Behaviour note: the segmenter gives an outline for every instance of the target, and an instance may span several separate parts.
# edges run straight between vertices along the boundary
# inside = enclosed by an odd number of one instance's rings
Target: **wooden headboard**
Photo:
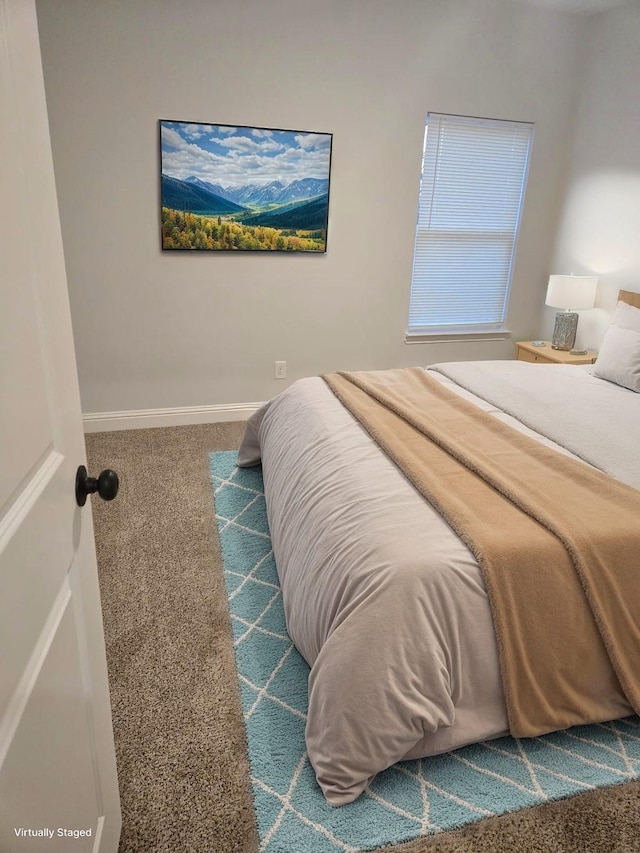
[[[620,290],[618,296],[618,300],[626,303],[635,307],[640,308],[640,293],[633,292],[622,290]]]

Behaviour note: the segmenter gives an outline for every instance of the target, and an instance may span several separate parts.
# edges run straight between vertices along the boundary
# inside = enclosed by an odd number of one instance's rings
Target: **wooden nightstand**
[[[529,362],[547,364],[554,363],[574,365],[591,364],[595,362],[598,353],[589,351],[584,355],[572,355],[567,351],[556,350],[552,348],[550,342],[545,342],[544,346],[534,347],[531,341],[524,341],[522,342],[516,342],[516,359]]]

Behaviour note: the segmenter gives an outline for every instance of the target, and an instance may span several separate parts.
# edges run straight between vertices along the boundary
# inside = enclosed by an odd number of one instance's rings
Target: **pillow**
[[[611,322],[620,327],[640,332],[640,308],[635,307],[619,300],[617,305]]]
[[[629,329],[612,323],[605,334],[600,350],[593,369],[593,375],[612,382],[636,392],[640,392],[640,329]]]

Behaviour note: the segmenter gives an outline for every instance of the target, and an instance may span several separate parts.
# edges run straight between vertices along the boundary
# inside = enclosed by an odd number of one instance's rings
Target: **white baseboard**
[[[247,420],[263,403],[248,403],[246,404],[236,404],[125,411],[88,413],[83,414],[84,433],[102,432],[159,427],[163,427]]]

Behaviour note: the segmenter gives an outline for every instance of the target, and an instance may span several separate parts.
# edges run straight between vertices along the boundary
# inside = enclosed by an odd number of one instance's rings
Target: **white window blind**
[[[407,335],[452,334],[499,332],[504,326],[521,207],[525,188],[534,124],[428,113],[426,128]]]

